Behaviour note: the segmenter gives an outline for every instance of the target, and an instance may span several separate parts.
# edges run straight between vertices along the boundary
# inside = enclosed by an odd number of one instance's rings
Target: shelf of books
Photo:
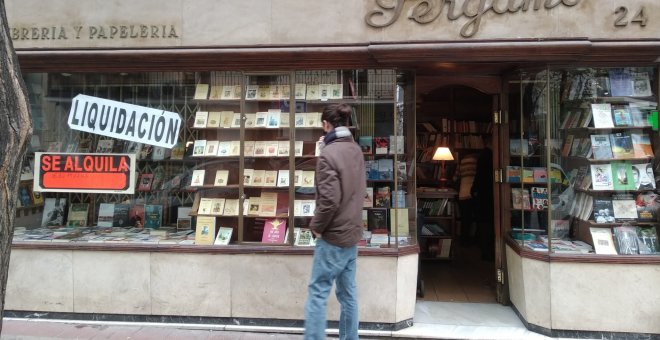
[[[457,192],[452,189],[448,189],[441,191],[419,191],[417,197],[417,208],[422,220],[420,235],[418,235],[420,248],[420,256],[422,260],[447,260],[452,258],[454,254],[452,249],[456,235],[456,207]]]
[[[549,242],[558,253],[589,253],[615,255],[645,254],[660,254],[657,241],[659,199],[656,187],[659,170],[655,155],[658,145],[657,89],[656,76],[652,68],[613,68],[609,69],[590,69],[563,73],[552,89],[559,99],[556,108],[556,128],[548,140],[552,140],[551,154],[540,158],[551,160],[549,184],[542,190],[551,192],[540,194],[537,187],[530,183],[511,190],[513,209],[534,209],[538,198],[550,202],[550,216],[538,219],[543,233],[553,235]],[[536,168],[527,169],[510,166],[507,170],[507,182],[518,183],[537,181]],[[536,251],[548,251],[547,235],[546,241],[535,239],[529,249]],[[544,172],[546,167],[540,164]]]
[[[88,81],[72,84],[66,83],[79,77],[54,79],[44,99],[71,106],[72,100],[59,100],[81,93],[174,111],[182,118],[182,127],[174,147],[170,149],[60,128],[48,130],[38,127],[67,121],[66,116],[36,117],[37,128],[30,151],[70,153],[121,154],[134,155],[136,162],[134,193],[43,193],[33,190],[34,157],[26,159],[22,177],[18,214],[22,214],[15,237],[16,241],[116,243],[140,243],[190,245],[233,245],[244,244],[313,246],[315,239],[308,227],[315,210],[315,167],[322,148],[318,138],[324,135],[320,114],[329,103],[347,103],[354,108],[348,127],[363,150],[367,171],[367,187],[364,205],[364,235],[361,246],[386,247],[408,244],[411,236],[409,224],[414,222],[414,204],[408,203],[411,161],[408,157],[403,119],[395,103],[396,76],[394,70],[321,70],[277,73],[207,72],[184,74],[163,74],[155,78],[160,83],[148,85],[141,76],[132,87],[87,85]],[[38,229],[31,220],[40,218]]]

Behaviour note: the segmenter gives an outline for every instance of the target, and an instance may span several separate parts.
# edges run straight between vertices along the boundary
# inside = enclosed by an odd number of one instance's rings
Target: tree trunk
[[[4,0],[0,0],[0,267],[0,334],[2,330],[2,318],[4,314],[5,296],[15,215],[15,207],[17,200],[21,169],[29,139],[32,133],[32,122],[25,87],[18,62],[9,33]]]

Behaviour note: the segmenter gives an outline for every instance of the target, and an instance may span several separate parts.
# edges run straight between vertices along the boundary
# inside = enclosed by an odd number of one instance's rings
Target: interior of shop
[[[494,227],[492,219],[483,219],[486,214],[476,213],[492,199],[492,191],[489,197],[480,196],[481,200],[475,198],[479,183],[475,183],[476,172],[492,174],[492,162],[488,161],[486,147],[490,148],[491,141],[493,96],[470,86],[458,85],[434,85],[434,81],[426,80],[424,84],[418,86],[417,117],[417,179],[420,262],[418,290],[418,300],[448,302],[497,303],[493,244]],[[439,149],[443,149],[445,155],[439,155]],[[446,155],[446,147],[451,155]]]

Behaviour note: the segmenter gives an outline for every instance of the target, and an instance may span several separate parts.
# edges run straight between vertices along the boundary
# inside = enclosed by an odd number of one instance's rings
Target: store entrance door
[[[501,168],[499,155],[503,149],[499,144],[500,128],[499,121],[495,121],[501,105],[500,77],[477,78],[437,79],[432,88],[426,83],[427,92],[418,87],[417,120],[418,136],[423,123],[430,123],[437,127],[441,145],[448,146],[454,155],[454,162],[446,162],[446,173],[451,189],[456,190],[456,224],[449,258],[431,258],[426,254],[423,234],[420,243],[420,277],[424,283],[424,290],[417,299],[427,301],[477,303],[508,303],[505,287],[498,280],[498,273],[502,274],[503,253],[500,222],[499,187],[495,180],[495,169]],[[433,185],[433,179],[419,177],[425,165],[420,163],[417,176],[418,194],[420,187]],[[475,199],[472,187],[477,181],[481,186],[479,200]],[[433,217],[421,223],[432,223]],[[481,167],[477,176],[477,166]]]

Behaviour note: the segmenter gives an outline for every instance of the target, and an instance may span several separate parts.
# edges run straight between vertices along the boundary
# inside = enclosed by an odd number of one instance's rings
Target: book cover
[[[67,227],[84,227],[87,225],[89,209],[89,203],[72,203],[69,208]]]
[[[558,239],[566,239],[569,237],[570,231],[570,221],[568,220],[563,219],[561,220],[551,220],[551,234],[553,238]]]
[[[204,100],[208,99],[209,91],[209,84],[205,84],[199,83],[201,84],[197,84],[195,90],[194,95],[194,99],[199,100]]]
[[[534,168],[532,167],[523,167],[522,170],[522,182],[525,183],[534,183]]]
[[[389,145],[389,141],[387,137],[374,137],[373,139],[375,151],[375,154],[386,154],[388,153]]]
[[[213,215],[220,216],[218,215],[223,215],[225,203],[225,198],[212,198],[211,201],[211,210],[210,214]]]
[[[130,226],[129,214],[130,208],[130,204],[115,204],[114,207],[113,223],[113,227],[121,228],[125,228]]]
[[[636,185],[634,181],[632,166],[630,163],[624,162],[611,162],[613,177],[613,190],[635,190]]]
[[[206,127],[212,128],[216,128],[220,127],[221,113],[222,112],[216,111],[209,111],[208,114],[207,123]],[[202,124],[202,120],[200,120],[199,122],[200,126]]]
[[[591,104],[592,115],[595,128],[610,128],[614,127],[614,121],[613,121],[611,104],[607,103],[597,103],[599,104],[593,103],[595,104]]]
[[[612,169],[611,164],[607,163],[608,164],[590,164],[591,171],[592,185],[593,190],[613,190]]]
[[[305,127],[306,125],[306,120],[305,122],[306,114],[306,113],[302,112],[304,113],[295,113],[294,120],[294,126],[297,127]]]
[[[644,222],[653,222],[657,221],[657,212],[660,207],[660,200],[658,194],[651,192],[641,192],[636,195],[635,200],[636,205],[637,209],[638,220]]]
[[[112,139],[101,139],[97,142],[96,153],[111,153],[113,149],[115,141]]]
[[[610,140],[609,135],[605,134],[595,134],[591,136],[591,146],[594,159],[613,159],[612,149],[610,144]]]
[[[278,155],[278,149],[279,145],[278,141],[265,141],[265,145],[264,146],[265,152],[264,156],[269,157],[277,157]]]
[[[152,160],[155,161],[159,161],[164,160],[170,157],[171,151],[172,150],[162,147],[154,147],[153,149],[152,156]]]
[[[214,184],[214,186],[225,186],[228,184],[228,180],[229,170],[217,170],[216,173]]]
[[[266,127],[269,128],[279,128],[280,126],[280,110],[269,110],[267,113],[266,123]]]
[[[613,213],[613,209],[612,200],[609,198],[599,198],[593,197],[593,216],[594,220],[597,224],[614,223],[615,219]]]
[[[608,70],[610,82],[610,87],[612,96],[616,97],[625,96],[633,96],[633,85],[630,72],[627,68],[613,68]]]
[[[284,243],[285,238],[286,234],[287,219],[280,219],[274,218],[276,219],[266,219],[264,224],[264,228],[262,236],[262,243],[275,244],[280,244]]]
[[[214,85],[210,86],[209,96],[208,99],[211,100],[220,100],[222,96],[222,88],[224,88],[220,85]]]
[[[587,158],[591,158],[592,154],[591,138],[590,137],[586,137],[581,139],[580,138],[580,143],[578,147],[576,156],[579,157]]]
[[[639,97],[648,97],[653,96],[649,74],[646,72],[633,72],[631,75],[632,87],[633,91],[632,96]]]
[[[531,209],[531,206],[529,190],[526,188],[511,188],[512,205],[513,209]]]
[[[653,163],[643,163],[639,164],[632,164],[632,176],[633,180],[636,190],[652,190],[656,188],[656,184],[653,169]]]
[[[245,116],[245,127],[246,129],[253,128],[255,127],[256,121],[256,113],[246,113]]]
[[[311,170],[304,170],[302,173],[302,178],[301,187],[314,187],[315,185],[315,171]]]
[[[151,190],[154,177],[154,174],[150,173],[142,173],[144,174],[140,174],[139,179],[138,191],[146,192]]]
[[[548,192],[546,187],[532,187],[530,191],[531,191],[532,203],[532,208],[535,210],[544,210],[548,208]]]
[[[275,187],[277,183],[278,174],[278,170],[266,170],[264,174],[264,179],[263,186],[270,187]]]
[[[241,113],[233,113],[231,126],[229,127],[234,128],[240,128],[242,119],[241,117]]]
[[[226,199],[225,201],[225,205],[223,215],[226,216],[238,216],[239,210],[239,200],[237,199]]]
[[[295,235],[294,244],[296,246],[313,246],[315,242],[314,243],[314,238],[313,234],[311,230],[307,228],[296,228],[296,230],[294,234]]]
[[[100,203],[99,208],[97,220],[97,225],[100,227],[112,227],[114,218],[114,203]]]
[[[368,230],[372,232],[381,232],[388,233],[389,219],[389,209],[385,208],[373,208],[368,210]]]
[[[320,98],[320,94],[319,85],[317,84],[307,84],[306,89],[306,99],[311,101],[314,100],[319,100]]]
[[[233,231],[233,228],[225,227],[219,227],[218,230],[214,243],[214,245],[228,245],[230,242]]]
[[[321,116],[319,112],[307,112],[306,115],[305,120],[307,128],[308,127],[318,127],[323,123],[319,120]]]
[[[547,170],[546,168],[542,167],[534,167],[533,174],[535,183],[545,183],[548,181]]]
[[[616,249],[614,245],[612,234],[610,228],[590,227],[590,231],[592,238],[593,243],[596,254],[613,255],[617,255]]]
[[[305,100],[306,98],[306,84],[304,83],[298,83],[294,85],[294,96],[296,100]]]
[[[236,85],[223,85],[222,87],[222,91],[220,97],[221,100],[231,100],[240,98],[240,93],[237,98],[235,91],[237,87]],[[240,89],[240,85],[238,88]]]
[[[618,104],[616,105],[612,105],[612,112],[614,124],[617,127],[626,127],[633,126],[632,116],[628,105],[622,104]]]
[[[277,185],[279,187],[288,187],[289,185],[289,170],[278,170],[278,174]]]
[[[563,157],[567,157],[570,155],[570,151],[571,151],[574,139],[574,135],[567,135],[564,142],[562,149],[561,154]]]
[[[316,203],[315,200],[300,200],[300,212],[299,216],[313,216],[315,211],[315,207]]]
[[[364,154],[373,154],[372,149],[373,141],[372,136],[360,136],[359,139],[359,146],[360,146],[363,153]]]
[[[206,145],[206,140],[195,140],[193,146],[193,151],[192,156],[203,156],[205,155]]]
[[[207,126],[209,113],[206,111],[197,111],[195,115],[195,118],[193,126],[195,128],[206,128]]]
[[[264,157],[266,154],[266,142],[264,141],[255,141],[254,146],[254,157]]]
[[[245,100],[256,100],[257,98],[258,85],[254,85],[250,84],[246,86]]]
[[[190,230],[192,226],[192,216],[191,218],[192,207],[185,207],[179,206],[181,207],[177,207],[177,230]]]
[[[374,206],[374,207],[387,208],[391,207],[391,190],[389,186],[383,186],[375,189]]]
[[[285,141],[278,141],[278,149],[277,156],[282,157],[288,157],[289,155],[289,146],[290,142],[287,140],[283,140]]]
[[[224,128],[231,128],[233,121],[234,116],[234,112],[232,111],[221,111],[220,114],[220,118],[219,127]]]
[[[638,158],[649,157],[653,157],[653,151],[649,135],[644,133],[632,133],[630,134],[632,141],[633,147],[634,157]]]
[[[369,208],[373,207],[374,197],[374,188],[372,187],[366,187],[365,198],[364,196],[363,204],[363,208]]]
[[[570,147],[570,151],[569,155],[572,156],[578,156],[578,152],[580,145],[582,142],[583,138],[574,138],[572,145]]]
[[[612,199],[613,211],[616,222],[620,222],[636,220],[638,217],[637,212],[637,208],[635,200],[633,194],[613,194]]]
[[[253,172],[251,185],[254,186],[262,186],[264,185],[265,175],[265,170],[261,169],[255,169]]]
[[[660,251],[660,246],[658,240],[658,236],[657,232],[656,227],[649,227],[645,228],[638,228],[638,235],[637,235],[640,254],[658,254]]]
[[[204,184],[205,170],[201,169],[197,169],[199,170],[193,170],[191,178],[191,182],[190,186],[203,186]]]
[[[405,146],[405,141],[404,136],[400,135],[396,136],[392,135],[389,137],[390,145],[389,150],[389,154],[395,154],[402,155],[404,154]]]
[[[630,158],[634,158],[634,152],[632,140],[631,136],[626,133],[621,132],[617,133],[610,134],[610,142],[614,159]]]
[[[297,157],[302,157],[303,153],[304,142],[302,141],[295,141],[294,144],[294,156]]]
[[[520,166],[507,166],[506,173],[507,178],[507,182],[512,183],[521,183],[522,169]]]
[[[616,241],[616,246],[618,254],[623,255],[632,255],[639,254],[639,249],[637,241],[637,231],[635,227],[629,226],[624,225],[624,226],[613,227],[614,240]]]
[[[389,158],[382,158],[377,160],[377,164],[378,178],[380,180],[393,180],[394,178],[394,172],[393,165],[394,160]]]
[[[144,206],[145,222],[144,227],[147,228],[158,229],[162,226],[162,221],[163,205],[152,205],[148,204]]]
[[[129,225],[138,228],[142,228],[144,225],[144,216],[145,218],[144,209],[144,205],[142,204],[135,204],[130,207],[129,212]]]
[[[650,126],[649,119],[648,111],[643,109],[641,105],[637,103],[630,103],[629,106],[633,122],[633,126],[638,127],[643,127]]]
[[[226,157],[230,155],[231,141],[219,141],[217,147],[217,153],[216,155],[220,157]],[[207,144],[209,143],[207,140]]]
[[[245,170],[244,168],[243,179],[243,184],[246,186],[250,186],[253,184],[253,180],[254,169],[250,169],[246,168]]]
[[[260,198],[258,216],[272,217],[276,216],[276,212],[278,203],[278,196],[276,192],[262,192]]]
[[[392,236],[405,237],[409,236],[409,223],[408,208],[397,208],[395,209],[390,209],[390,228]]]
[[[212,216],[196,216],[196,222],[195,245],[213,245],[215,239],[216,217]]]
[[[268,112],[257,112],[255,118],[255,120],[254,127],[266,127],[267,121]]]

